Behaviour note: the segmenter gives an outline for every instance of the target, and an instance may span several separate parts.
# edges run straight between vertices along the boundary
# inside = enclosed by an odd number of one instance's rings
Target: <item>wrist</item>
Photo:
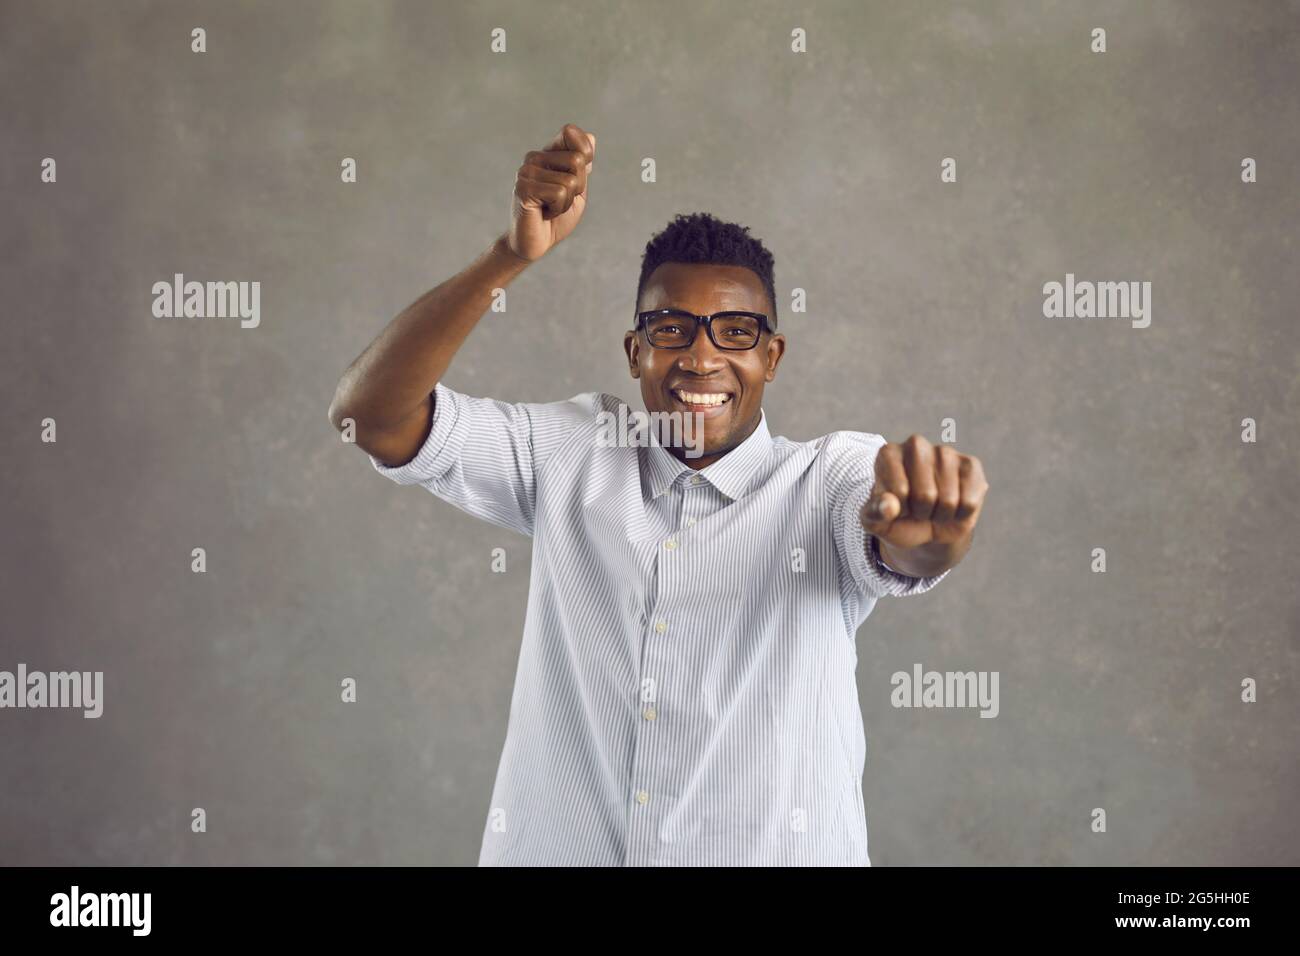
[[[527,260],[515,253],[510,246],[508,234],[502,233],[494,242],[490,250],[490,255],[500,263],[513,269],[520,270],[529,265],[531,260]]]
[[[896,574],[905,574],[901,570],[892,563],[886,555],[885,544],[879,537],[873,535],[872,539],[874,542],[876,558],[884,569]]]
[[[877,536],[877,554],[882,564],[896,573],[911,577],[932,577],[941,574],[955,566],[969,549],[972,536],[968,536],[964,541],[953,543],[932,542],[909,549],[892,548],[882,539]]]

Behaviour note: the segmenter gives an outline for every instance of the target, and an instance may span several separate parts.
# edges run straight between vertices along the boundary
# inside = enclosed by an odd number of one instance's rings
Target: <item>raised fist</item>
[[[572,232],[585,210],[589,196],[588,177],[593,167],[596,136],[573,124],[567,124],[545,149],[528,152],[518,170],[512,204],[512,221],[507,238],[511,251],[519,257],[530,261],[538,259]]]

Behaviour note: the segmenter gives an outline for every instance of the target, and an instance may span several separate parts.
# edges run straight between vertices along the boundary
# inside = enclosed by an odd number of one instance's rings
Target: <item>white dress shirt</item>
[[[438,383],[431,434],[411,462],[391,469],[372,457],[375,470],[401,484],[418,484],[473,516],[534,538],[527,611],[506,736],[481,845],[479,865],[823,865],[870,865],[861,782],[867,752],[856,684],[856,632],[881,596],[922,593],[945,577],[912,578],[887,569],[857,517],[872,488],[874,459],[885,439],[873,433],[838,431],[804,443],[770,435],[764,413],[750,437],[714,463],[696,472],[667,452],[655,439],[610,448],[599,413],[619,414],[620,399],[588,392],[554,403],[512,403],[467,396]]]

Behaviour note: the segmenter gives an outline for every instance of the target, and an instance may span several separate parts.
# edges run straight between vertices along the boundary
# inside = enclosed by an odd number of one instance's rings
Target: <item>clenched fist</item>
[[[860,515],[863,529],[880,539],[881,555],[890,566],[905,573],[928,577],[956,564],[969,547],[972,533],[980,514],[988,486],[980,460],[942,444],[936,446],[915,433],[901,444],[888,443],[879,450],[875,463],[875,485]]]
[[[518,170],[512,203],[512,220],[507,243],[514,254],[529,261],[538,259],[569,234],[581,218],[589,198],[588,177],[593,168],[596,136],[573,124],[567,124],[544,150],[528,152]]]

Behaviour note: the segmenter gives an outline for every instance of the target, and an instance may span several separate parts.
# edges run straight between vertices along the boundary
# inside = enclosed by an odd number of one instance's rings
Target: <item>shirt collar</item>
[[[645,454],[645,467],[642,472],[643,487],[653,499],[665,494],[683,474],[694,473],[701,476],[729,498],[736,500],[743,496],[755,482],[764,476],[772,445],[772,441],[766,421],[765,410],[760,409],[760,421],[751,434],[738,445],[715,462],[697,471],[676,458],[658,443],[657,436],[651,431],[649,444],[642,449]]]

